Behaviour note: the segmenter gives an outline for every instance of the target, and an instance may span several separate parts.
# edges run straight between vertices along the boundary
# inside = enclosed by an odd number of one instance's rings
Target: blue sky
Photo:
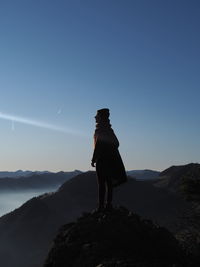
[[[152,0],[116,1],[108,0],[95,1],[27,0],[1,0],[0,5],[0,131],[1,141],[0,170],[14,170],[21,169],[58,171],[78,169],[85,170],[91,169],[90,165],[93,149],[94,116],[98,108],[110,107],[112,125],[120,141],[120,151],[127,169],[141,169],[146,168],[162,170],[170,166],[192,162],[199,162],[200,154],[200,144],[199,140],[200,130],[199,116],[200,82],[200,3],[196,0]],[[38,122],[34,125],[20,122],[19,117]],[[49,124],[53,127],[38,127],[38,123]],[[5,119],[5,115],[14,116],[14,119]],[[65,130],[53,130],[54,125]]]

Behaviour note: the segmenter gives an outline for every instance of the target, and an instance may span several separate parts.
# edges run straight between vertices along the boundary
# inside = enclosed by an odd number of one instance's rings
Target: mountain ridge
[[[31,171],[27,170],[23,171],[24,170],[19,170],[15,171],[0,171],[0,178],[12,178],[25,177],[35,174],[52,173],[51,172],[47,171]]]
[[[75,171],[70,172],[66,172],[50,173],[51,172],[46,173],[46,172],[41,174],[35,173],[32,174],[28,176],[15,178],[0,178],[0,191],[4,191],[9,190],[7,191],[18,190],[38,189],[45,188],[49,188],[61,185],[62,184],[69,179],[81,173],[81,172],[77,170]]]
[[[0,255],[5,267],[15,267],[17,262],[20,267],[30,267],[41,266],[46,256],[51,242],[56,234],[58,228],[67,222],[74,220],[84,212],[90,212],[95,208],[97,201],[97,190],[96,173],[91,171],[77,175],[67,181],[55,193],[41,195],[30,200],[14,211],[0,218]],[[180,214],[188,207],[188,203],[181,198],[173,194],[169,193],[164,189],[154,187],[153,184],[143,181],[139,181],[129,178],[127,183],[115,189],[114,194],[114,206],[122,205],[146,218],[151,219],[164,226],[173,227]],[[12,259],[6,256],[12,249],[13,253]]]
[[[135,178],[135,179],[140,180],[154,180],[158,179],[158,178],[160,174],[160,172],[158,171],[147,169],[143,169],[145,170],[131,170],[127,171],[127,175],[128,175]]]
[[[191,163],[184,165],[172,166],[166,169],[160,173],[158,181],[155,184],[158,186],[165,188],[172,191],[172,192],[176,192],[183,193],[182,190],[182,186],[185,181],[189,180],[193,180],[200,181],[200,164],[198,163]]]

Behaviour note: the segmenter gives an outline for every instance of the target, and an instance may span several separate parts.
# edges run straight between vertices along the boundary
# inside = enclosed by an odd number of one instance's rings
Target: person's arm
[[[91,166],[94,167],[95,167],[96,159],[97,161],[98,150],[99,144],[98,146],[99,142],[98,139],[95,135],[94,138],[94,149],[93,156],[91,162]]]
[[[94,167],[95,167],[96,160],[95,157],[95,149],[93,155],[91,162],[91,166]]]

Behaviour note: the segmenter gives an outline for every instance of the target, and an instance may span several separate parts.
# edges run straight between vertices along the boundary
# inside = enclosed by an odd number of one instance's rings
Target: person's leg
[[[107,194],[107,195],[106,209],[112,209],[112,205],[113,191],[112,181],[110,177],[111,176],[107,177],[106,178]]]
[[[105,178],[103,166],[101,162],[97,162],[96,164],[96,168],[98,184],[98,198],[99,204],[98,202],[99,208],[99,209],[103,209],[104,208],[105,196],[106,190],[106,186],[105,184],[106,180]]]

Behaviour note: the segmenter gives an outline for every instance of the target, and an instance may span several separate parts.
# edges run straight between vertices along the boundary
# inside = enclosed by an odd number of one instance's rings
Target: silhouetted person
[[[94,168],[96,165],[96,170],[98,182],[99,200],[97,211],[100,212],[104,210],[104,209],[108,211],[112,209],[112,204],[113,186],[116,186],[126,181],[127,179],[125,169],[118,150],[119,142],[111,126],[109,118],[110,112],[109,114],[109,109],[105,108],[97,111],[97,113],[95,117],[96,121],[96,129],[94,135],[94,151],[91,164]],[[106,194],[106,188],[107,190],[107,197]]]

